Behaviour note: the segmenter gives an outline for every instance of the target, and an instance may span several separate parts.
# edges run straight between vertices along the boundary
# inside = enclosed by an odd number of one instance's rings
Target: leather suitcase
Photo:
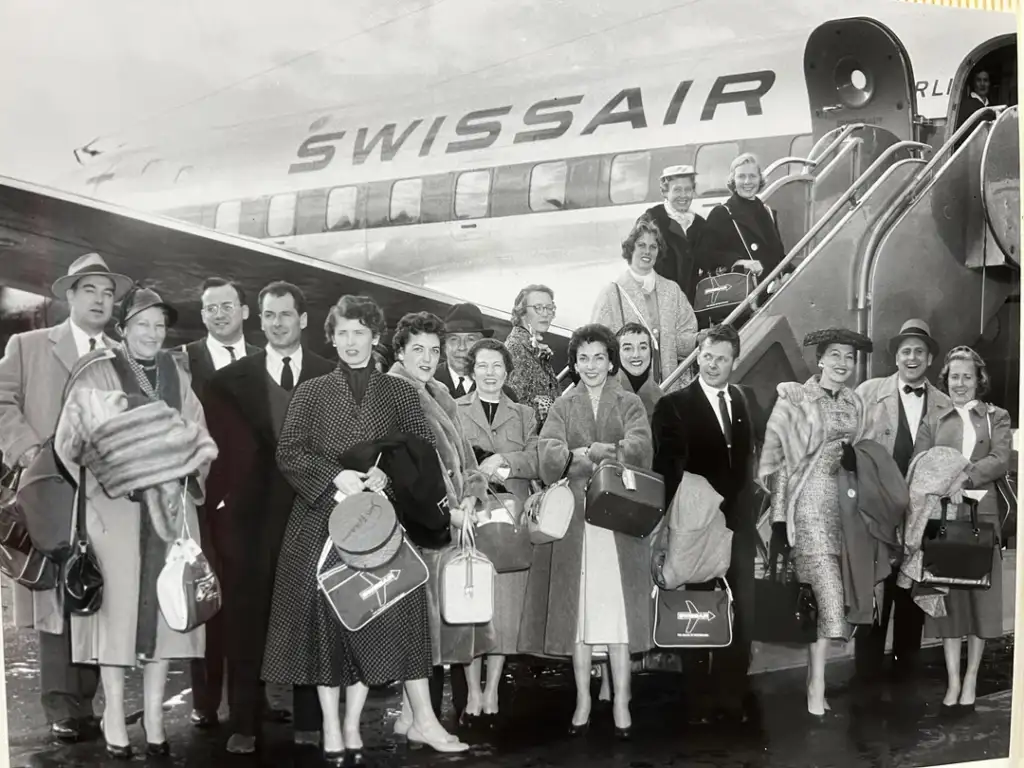
[[[752,293],[756,286],[756,282],[752,274],[741,272],[730,272],[707,277],[699,281],[695,289],[693,311],[700,321],[707,320],[710,325],[723,320]]]
[[[660,474],[614,461],[605,460],[598,466],[587,485],[585,495],[586,502],[585,519],[589,524],[643,539],[649,536],[664,516],[666,510],[664,481]]]

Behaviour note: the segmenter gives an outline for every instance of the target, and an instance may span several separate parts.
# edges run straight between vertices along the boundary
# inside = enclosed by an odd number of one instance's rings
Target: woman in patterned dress
[[[428,680],[432,665],[426,589],[417,589],[356,633],[345,630],[332,614],[317,587],[315,576],[337,490],[350,495],[364,490],[389,492],[389,479],[378,467],[363,473],[344,467],[337,459],[359,443],[380,439],[400,431],[435,442],[413,386],[379,372],[372,363],[372,348],[386,327],[382,310],[370,297],[343,296],[329,313],[324,330],[340,356],[338,368],[331,374],[304,382],[296,388],[281,432],[277,456],[279,468],[298,493],[285,532],[276,576],[262,676],[269,683],[317,686],[323,715],[323,746],[325,759],[333,765],[363,764],[359,724],[369,687],[403,681],[405,694],[411,705],[407,735],[410,742],[426,743],[440,751],[463,751],[467,748],[444,730],[431,708]],[[344,725],[339,722],[340,688],[346,686]],[[341,562],[332,547],[325,568]]]
[[[486,478],[479,470],[475,454],[462,428],[456,404],[445,385],[434,378],[444,344],[444,322],[432,313],[409,313],[399,320],[392,344],[397,360],[388,375],[409,382],[419,398],[419,405],[425,415],[445,473],[453,525],[457,528],[473,523],[477,502],[486,499]],[[495,637],[492,623],[468,625],[450,625],[442,620],[438,593],[442,550],[421,550],[431,576],[427,585],[429,619],[432,642],[433,666],[461,665],[466,676],[468,691],[466,714],[475,715],[481,712],[479,664],[474,668],[471,662],[495,649]],[[400,734],[408,724],[404,714],[396,724],[396,732]]]
[[[539,479],[536,418],[532,408],[512,402],[503,391],[508,373],[515,369],[510,353],[501,343],[493,339],[481,339],[469,351],[469,371],[475,383],[474,390],[457,401],[458,413],[462,427],[474,450],[489,454],[480,462],[480,471],[493,483],[501,486],[524,504],[530,493],[530,481]],[[498,714],[498,688],[506,656],[516,654],[520,625],[529,571],[497,573],[494,588],[494,625],[496,640],[495,651],[487,656],[486,689],[480,694],[470,691],[469,702],[483,701],[481,710],[467,705],[467,715],[481,715],[491,718]],[[476,668],[468,677],[479,682],[481,678],[481,656],[472,661]]]
[[[978,504],[979,522],[993,524],[997,533],[1000,529],[996,482],[1004,477],[1010,466],[1012,446],[1012,425],[1009,412],[981,400],[989,391],[990,380],[986,364],[980,355],[969,347],[960,346],[948,352],[939,377],[939,388],[951,396],[952,406],[938,412],[934,427],[926,421],[915,445],[915,454],[940,446],[958,448],[970,463],[966,470],[966,490],[987,491]],[[997,639],[1003,636],[1003,596],[1001,548],[998,539],[993,551],[991,586],[987,589],[950,587],[944,598],[946,615],[942,617],[925,616],[924,636],[942,638],[948,681],[943,705],[949,711],[957,707],[974,710],[977,679],[986,639]],[[965,674],[960,678],[963,637],[967,637],[967,664]]]
[[[568,346],[572,374],[582,382],[572,393],[555,401],[538,439],[540,478],[548,485],[567,475],[577,504],[568,530],[561,540],[535,547],[519,640],[519,652],[544,656],[572,656],[578,698],[569,733],[577,736],[588,728],[591,710],[590,682],[593,650],[608,650],[614,693],[612,710],[617,737],[628,738],[631,731],[630,699],[631,675],[630,655],[647,651],[652,645],[650,598],[652,587],[649,542],[585,523],[585,488],[600,461],[616,458],[620,451],[626,464],[650,469],[653,458],[652,432],[641,399],[611,380],[618,368],[618,344],[609,328],[598,325],[586,325],[575,331]]]
[[[791,549],[799,580],[811,585],[818,607],[817,640],[808,647],[807,711],[814,717],[823,717],[828,706],[825,697],[825,666],[830,640],[848,640],[850,629],[845,617],[845,597],[840,564],[842,541],[838,492],[838,474],[845,450],[864,435],[864,406],[858,395],[846,384],[854,372],[857,351],[871,351],[871,339],[847,329],[831,329],[808,334],[803,345],[815,346],[820,372],[802,385],[789,382],[778,385],[779,397],[768,423],[758,475],[764,485],[772,477],[772,555]]]
[[[552,352],[549,346],[542,341],[543,335],[549,329],[555,318],[556,308],[553,291],[545,285],[531,284],[522,289],[517,296],[512,312],[513,327],[504,344],[512,356],[513,365],[508,377],[507,385],[512,389],[520,403],[535,408],[539,430],[554,400],[559,397],[562,389],[552,365]]]

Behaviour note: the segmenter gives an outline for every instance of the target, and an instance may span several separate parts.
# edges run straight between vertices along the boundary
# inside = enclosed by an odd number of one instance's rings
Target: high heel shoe
[[[628,726],[623,728],[615,727],[614,732],[615,738],[621,741],[627,741],[631,740],[632,730],[632,726]]]
[[[170,755],[169,743],[166,739],[158,743],[149,742],[145,724],[142,728],[144,736],[146,739],[146,745],[145,754],[148,756],[161,757]]]
[[[433,740],[429,739],[417,730],[414,724],[409,729],[407,733],[407,737],[410,748],[417,749],[426,744],[438,752],[447,753],[455,753],[464,752],[469,749],[469,745],[457,740],[452,741],[444,740]]]
[[[121,746],[112,744],[108,741],[105,732],[105,726],[102,719],[100,722],[100,730],[105,746],[107,754],[111,757],[118,760],[130,760],[132,756],[131,744]]]
[[[579,725],[571,723],[568,729],[568,735],[571,737],[583,736],[588,730],[590,725],[589,717],[588,720],[582,724]]]
[[[348,750],[343,749],[336,751],[331,751],[323,750],[322,753],[323,760],[327,765],[338,766],[344,766],[348,763],[346,761]]]
[[[345,748],[345,759],[344,766],[349,767],[362,766],[366,765],[362,747],[358,748],[352,749]]]

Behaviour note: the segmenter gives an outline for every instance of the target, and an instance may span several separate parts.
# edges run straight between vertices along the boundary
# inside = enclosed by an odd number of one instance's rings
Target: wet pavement
[[[369,766],[455,765],[476,768],[507,766],[627,766],[631,768],[775,766],[917,766],[1006,757],[1009,749],[1013,640],[1011,635],[988,646],[979,681],[976,711],[951,720],[941,717],[940,705],[945,683],[940,648],[925,648],[920,676],[912,683],[885,686],[869,694],[855,693],[848,684],[852,668],[846,659],[828,665],[830,716],[819,726],[806,717],[802,668],[755,676],[759,712],[747,725],[688,725],[684,710],[683,677],[665,671],[634,676],[633,741],[619,743],[612,738],[612,714],[595,712],[589,736],[572,739],[565,735],[575,701],[571,673],[566,664],[537,673],[518,665],[505,685],[500,726],[491,732],[463,735],[473,746],[469,754],[442,756],[426,748],[413,751],[390,735],[399,704],[398,687],[372,691],[363,716],[363,734]],[[4,630],[11,766],[20,767],[125,765],[107,757],[101,741],[61,747],[50,738],[38,699],[38,678],[35,634],[7,626]],[[180,766],[321,766],[317,752],[292,747],[290,725],[267,724],[266,745],[257,756],[232,756],[223,751],[227,730],[199,732],[188,721],[191,706],[185,664],[174,664],[169,678],[166,709],[167,737],[173,750],[170,758],[133,757],[132,762]],[[130,674],[126,697],[129,711],[142,709],[141,673]],[[291,708],[287,691],[271,690],[272,703]],[[145,745],[140,725],[128,729],[136,751]],[[102,708],[102,693],[97,695],[97,712]]]

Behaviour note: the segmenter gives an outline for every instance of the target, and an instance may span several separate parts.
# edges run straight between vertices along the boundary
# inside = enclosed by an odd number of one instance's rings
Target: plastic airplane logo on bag
[[[688,610],[677,612],[676,617],[678,621],[688,620],[688,622],[685,630],[679,636],[694,636],[694,630],[698,623],[704,621],[711,622],[717,617],[712,611],[699,611],[692,601],[686,600],[686,606]],[[698,636],[708,636],[706,632]]]

